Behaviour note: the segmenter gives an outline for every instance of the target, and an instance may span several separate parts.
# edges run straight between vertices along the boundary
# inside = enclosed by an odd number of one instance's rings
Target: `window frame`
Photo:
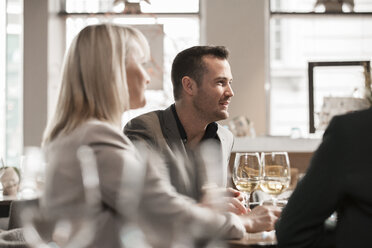
[[[320,62],[308,62],[308,70],[309,104],[309,133],[315,133],[316,129],[315,127],[314,114],[314,71],[315,67],[336,67],[341,66],[339,67],[350,66],[362,66],[364,70],[365,82],[365,86],[368,87],[367,82],[369,82],[368,78],[372,77],[371,76],[371,70],[370,61],[322,61]]]
[[[273,10],[272,5],[272,0],[269,0],[268,6],[269,8],[269,17],[268,24],[269,34],[272,35],[277,28],[275,24],[271,24],[273,20],[292,19],[292,18],[305,19],[328,18],[354,18],[367,17],[372,19],[372,11],[360,12],[313,12],[315,11],[307,12],[295,11],[291,12],[285,11],[279,11]],[[275,43],[269,35],[268,47],[269,59],[268,67],[269,65],[269,91],[267,95],[269,99],[266,101],[270,104],[267,104],[267,115],[268,117],[266,122],[267,124],[268,134],[272,135],[273,131],[272,118],[272,110],[270,105],[272,94],[272,73],[273,65],[279,64],[283,60],[275,61],[273,60],[274,54],[272,54],[272,47]],[[313,90],[309,88],[308,93],[309,98],[308,102],[309,102],[308,112],[309,120],[309,133],[310,135],[315,132],[314,121],[314,109]],[[285,38],[285,34],[281,34],[281,39],[284,40]],[[283,52],[281,55],[281,59],[283,59]],[[370,73],[370,68],[368,69],[369,73]],[[346,62],[344,61],[337,61],[340,62]],[[310,88],[310,80],[309,83],[308,81]]]

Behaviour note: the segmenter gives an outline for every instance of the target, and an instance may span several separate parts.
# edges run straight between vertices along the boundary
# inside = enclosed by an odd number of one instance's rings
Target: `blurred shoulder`
[[[112,143],[126,143],[128,142],[122,132],[120,128],[108,122],[102,121],[96,119],[92,119],[81,125],[76,131],[81,138],[86,141],[82,143],[86,143],[105,142]]]
[[[159,117],[158,116],[161,111],[157,110],[158,111],[154,111],[143,114],[132,119],[125,125],[124,129],[124,133],[127,135],[131,134],[132,132],[136,132],[141,130],[145,130],[149,132],[152,130],[157,131],[159,131],[160,125]]]
[[[367,109],[359,111],[352,112],[347,114],[336,116],[333,118],[331,122],[329,127],[331,128],[335,128],[343,130],[348,130],[348,132],[363,132],[367,130],[371,130],[372,124],[372,108]]]
[[[339,148],[342,145],[346,147],[350,150],[357,151],[366,151],[366,148],[372,145],[372,108],[360,111],[357,111],[343,115],[335,116],[330,123],[324,134],[323,139],[332,138]]]
[[[223,136],[224,138],[232,141],[234,137],[231,131],[229,130],[225,127],[217,123],[218,127],[218,131],[217,132],[220,137]]]
[[[161,111],[152,111],[138,116],[132,119],[127,123],[125,127],[131,127],[137,125],[150,125],[154,123],[154,121],[158,120],[158,113]]]
[[[87,133],[91,134],[98,133],[96,134],[102,133],[106,133],[121,134],[121,132],[120,128],[108,122],[102,121],[96,119],[92,119],[82,124],[80,131],[84,131]]]

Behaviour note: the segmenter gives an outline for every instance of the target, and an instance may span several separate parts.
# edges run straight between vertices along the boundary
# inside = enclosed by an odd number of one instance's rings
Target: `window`
[[[0,133],[0,156],[4,156],[5,152],[5,78],[6,52],[6,16],[6,2],[2,1],[0,4],[0,59]]]
[[[178,52],[188,47],[199,44],[200,40],[199,15],[199,0],[153,0],[150,5],[142,1],[141,4],[141,9],[144,14],[134,15],[113,13],[112,1],[104,0],[89,0],[89,4],[84,0],[67,0],[66,3],[66,47],[68,47],[72,39],[81,29],[90,24],[96,24],[104,22],[108,22],[127,25],[132,25],[136,26],[143,31],[146,26],[151,26],[158,30],[158,34],[161,38],[163,54],[161,56],[163,61],[156,66],[156,70],[151,71],[153,82],[156,77],[156,73],[161,74],[162,81],[159,88],[150,86],[146,92],[147,103],[144,108],[137,110],[127,111],[123,117],[123,123],[138,115],[156,109],[166,108],[173,100],[172,86],[170,78],[171,63]],[[86,12],[100,13],[109,12],[105,14],[88,15],[75,13]],[[154,39],[151,39],[150,46],[154,45]],[[155,56],[156,49],[153,49],[152,56]],[[55,86],[52,88],[59,88]]]
[[[7,0],[0,3],[0,64],[0,152],[0,156],[4,158],[8,166],[17,166],[19,162],[18,160],[22,152],[23,143],[22,140],[23,135],[22,114],[23,99],[22,86],[22,22],[22,0]]]
[[[365,13],[372,10],[372,2],[367,0],[355,0],[355,11],[364,11],[364,14],[353,13],[333,15],[308,13],[304,11],[313,11],[315,0],[296,1],[292,0],[271,0],[270,32],[270,74],[271,78],[270,99],[270,135],[289,135],[292,128],[299,128],[304,137],[309,133],[308,80],[308,62],[317,61],[352,61],[371,60],[372,56],[372,13]],[[341,94],[346,97],[355,94],[355,87],[361,87],[356,90],[361,92],[364,88],[363,79],[363,70],[357,71],[353,70],[350,76],[347,71],[343,70],[341,76],[340,72],[336,72],[331,75],[322,74],[319,91],[324,90],[318,95],[325,96],[331,94],[329,88],[338,87],[334,96]],[[323,99],[317,98],[314,106],[321,106]],[[350,88],[350,79],[354,82],[362,82]],[[290,13],[282,13],[288,11]],[[291,13],[295,11],[299,13]]]
[[[127,2],[140,2],[141,10],[142,13],[199,13],[199,0],[150,0],[151,4],[138,0],[130,0]],[[66,6],[65,10],[69,13],[88,13],[111,12],[116,10],[116,8],[113,4],[114,0],[66,0]]]

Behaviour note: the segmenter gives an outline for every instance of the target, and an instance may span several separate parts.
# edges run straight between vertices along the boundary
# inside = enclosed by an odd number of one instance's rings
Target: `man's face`
[[[229,117],[228,108],[231,98],[234,94],[231,87],[232,77],[230,66],[227,60],[218,58],[211,56],[204,56],[203,61],[207,69],[207,71],[202,78],[202,82],[199,83],[197,93],[193,99],[193,105],[195,109],[199,112],[199,115],[209,123],[212,122],[228,118]]]

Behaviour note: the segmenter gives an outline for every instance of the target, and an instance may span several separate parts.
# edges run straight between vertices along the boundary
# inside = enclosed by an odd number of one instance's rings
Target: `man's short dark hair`
[[[208,71],[202,59],[203,57],[208,55],[216,57],[222,59],[227,59],[229,54],[228,50],[223,46],[195,46],[182,51],[175,57],[173,62],[171,72],[171,76],[173,87],[174,100],[178,100],[180,98],[182,91],[182,79],[184,76],[188,76],[194,80],[195,80],[198,85],[200,85],[204,74]]]

